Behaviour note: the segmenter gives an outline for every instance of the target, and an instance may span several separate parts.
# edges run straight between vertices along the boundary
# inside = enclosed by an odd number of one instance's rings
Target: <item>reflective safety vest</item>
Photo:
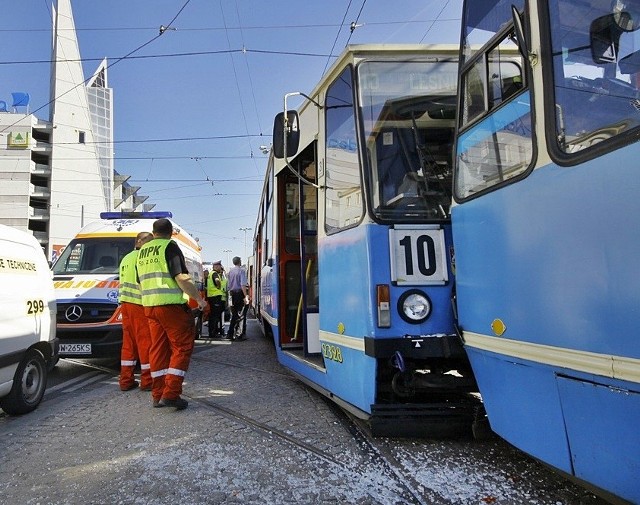
[[[136,262],[138,255],[138,250],[134,249],[123,258],[119,266],[119,294],[118,299],[120,303],[124,302],[133,303],[138,305],[142,305],[141,290],[136,275]]]
[[[136,265],[142,293],[142,305],[146,307],[186,303],[188,299],[170,273],[165,256],[166,249],[171,239],[153,239],[140,249]]]
[[[207,284],[207,297],[223,296],[222,283],[222,279],[223,281],[222,275],[215,272],[212,272],[209,277]],[[217,287],[213,281],[214,273],[221,282],[221,287]]]
[[[222,298],[225,302],[226,301],[228,297],[227,286],[228,281],[226,277],[223,277],[221,281]]]

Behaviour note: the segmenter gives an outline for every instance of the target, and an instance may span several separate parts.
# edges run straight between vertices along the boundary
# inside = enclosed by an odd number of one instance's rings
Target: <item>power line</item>
[[[446,0],[438,14],[429,27],[426,31],[423,37],[421,38],[420,43],[422,43],[428,34],[435,24],[439,19],[440,16],[445,9],[448,5],[450,1],[451,0]]]
[[[115,144],[138,143],[156,143],[173,142],[190,141],[213,140],[243,139],[253,137],[262,137],[262,134],[249,134],[247,131],[247,134],[195,137],[182,137],[166,138],[144,139],[101,141],[87,141],[81,144]],[[78,145],[78,142],[55,142],[50,145]]]
[[[348,38],[345,44],[345,48],[348,45],[354,32],[356,27],[358,27],[358,22],[367,0],[363,0],[363,2],[357,16],[355,21],[351,23],[350,28],[350,33]]]
[[[326,23],[324,24],[297,24],[275,25],[258,25],[218,27],[180,28],[180,32],[199,31],[218,31],[263,30],[304,29],[304,30],[316,28],[320,29],[347,26],[334,23]],[[139,27],[94,27],[76,28],[75,32],[90,31],[142,31],[151,30],[156,31],[159,27],[141,26]],[[421,24],[435,21],[432,19],[426,19],[422,20],[393,21],[367,22],[368,26],[381,25],[412,24]],[[50,28],[8,28],[4,29],[0,29],[0,33],[20,33],[49,32]],[[459,17],[450,19],[443,19],[440,21],[459,21]],[[60,30],[61,32],[66,30]]]
[[[353,0],[349,0],[349,2],[345,12],[341,23],[337,33],[332,47],[328,58],[323,71],[323,75],[326,71],[330,60],[333,55],[334,50],[339,36],[343,26],[344,26],[344,22],[349,11],[352,1]]]
[[[240,107],[247,136],[249,132],[247,119],[246,117],[244,103],[242,97],[242,93],[240,89],[239,81],[234,59],[232,53],[230,56],[237,90],[240,103]],[[224,10],[222,4],[222,0],[219,2],[223,23],[226,27],[226,19],[224,15]],[[249,142],[249,147],[252,158],[253,158],[253,149],[250,137],[248,138]],[[229,47],[231,44],[228,32],[224,32],[226,36]],[[259,171],[254,159],[254,166],[257,172]]]
[[[258,125],[261,135],[263,132],[260,120],[254,88],[253,83],[251,76],[251,71],[249,67],[249,63],[246,51],[243,50],[244,59],[246,64],[248,78],[253,99],[254,109],[258,123]],[[240,26],[241,41],[244,49],[245,47],[244,35],[243,33],[241,23]],[[238,10],[237,0],[236,2],[236,13],[238,17],[240,24],[241,20]]]
[[[153,42],[161,36],[166,31],[161,29],[160,30],[159,34],[127,54],[106,66],[105,70],[110,68],[122,61],[130,57],[135,53]],[[50,105],[63,96],[84,85],[94,77],[90,75],[90,77],[58,96],[31,112],[31,114],[34,114],[49,105]],[[190,2],[192,0],[186,0],[185,4],[181,8],[168,25],[169,27],[174,22],[179,15]],[[3,132],[12,127],[19,122],[19,120],[4,127],[0,132]]]

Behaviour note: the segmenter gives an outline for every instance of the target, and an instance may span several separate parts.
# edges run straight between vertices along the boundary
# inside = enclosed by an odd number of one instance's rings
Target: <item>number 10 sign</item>
[[[389,231],[391,280],[399,285],[431,285],[444,284],[448,279],[448,274],[446,260],[444,231],[436,226],[425,226],[421,227],[397,225]]]

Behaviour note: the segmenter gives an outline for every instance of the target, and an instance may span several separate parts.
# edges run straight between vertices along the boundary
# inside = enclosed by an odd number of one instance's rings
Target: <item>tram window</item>
[[[447,219],[451,200],[452,156],[455,117],[458,67],[456,60],[436,61],[366,61],[358,64],[359,96],[367,158],[364,172],[370,180],[370,199],[371,209],[376,218],[382,221],[405,222],[421,222]],[[362,197],[358,195],[350,195],[352,200]]]
[[[524,78],[522,60],[508,33],[502,41],[480,57],[468,68],[463,76],[461,131],[457,141],[455,194],[457,198],[464,199],[521,175],[529,168],[533,157],[533,146],[530,98]],[[483,99],[483,110],[479,103]]]
[[[468,124],[481,117],[484,113],[489,112],[525,87],[522,61],[512,42],[513,35],[511,32],[502,42],[473,64],[463,75],[463,103],[461,119],[461,126]]]
[[[574,1],[554,0],[549,3],[551,26],[555,107],[556,142],[561,151],[568,154],[576,153],[640,126],[640,115],[637,110],[640,99],[640,32],[637,23],[630,21],[638,17],[634,12],[628,13],[625,3],[616,4],[618,9],[626,9],[616,15],[608,2],[587,8]],[[628,20],[620,25],[619,19]]]
[[[477,48],[485,44],[502,29],[505,23],[511,20],[511,11],[513,5],[521,12],[524,10],[524,0],[493,0],[490,2],[465,2],[465,7],[468,12],[463,13],[463,17],[465,22],[463,29],[464,43],[463,48],[463,59],[466,60],[473,56]]]
[[[462,124],[466,124],[471,122],[485,112],[487,99],[486,96],[486,79],[485,64],[483,60],[478,60],[463,77],[463,82],[464,98],[462,112]]]
[[[353,83],[351,74],[352,70],[349,65],[328,89],[325,106],[326,150],[325,162],[326,186],[325,225],[327,232],[333,232],[349,226],[349,223],[358,223],[363,216],[363,207],[361,203],[361,198],[348,198],[362,193],[354,105]]]

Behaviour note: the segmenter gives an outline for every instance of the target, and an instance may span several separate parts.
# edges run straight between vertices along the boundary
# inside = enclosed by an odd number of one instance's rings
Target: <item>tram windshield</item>
[[[634,128],[640,125],[640,0],[614,0],[610,2],[575,0],[549,0],[549,7],[555,94],[555,119],[558,147],[567,154],[575,153]]]
[[[433,61],[367,61],[358,65],[359,101],[364,129],[363,133],[366,149],[365,163],[370,175],[370,200],[373,214],[382,221],[411,222],[448,219],[451,199],[452,154],[455,119],[457,76],[457,61]]]

